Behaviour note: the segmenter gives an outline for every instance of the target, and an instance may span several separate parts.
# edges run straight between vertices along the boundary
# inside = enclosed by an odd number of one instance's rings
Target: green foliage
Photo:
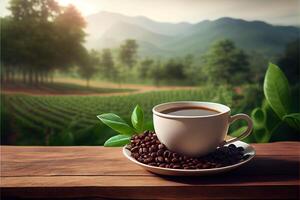
[[[299,110],[293,110],[292,97],[289,84],[287,79],[279,67],[271,63],[270,63],[265,77],[264,86],[264,92],[266,100],[263,103],[262,107],[254,109],[251,114],[254,124],[254,136],[256,142],[268,142],[273,140],[277,141],[277,138],[285,138],[278,134],[279,130],[281,133],[279,134],[293,135],[288,138],[298,138],[294,136],[300,129],[300,115]]]
[[[142,109],[138,104],[134,109],[131,116],[131,121],[133,126],[139,133],[143,131],[144,121],[144,114]]]
[[[281,68],[286,75],[290,83],[298,83],[300,79],[300,63],[299,59],[300,51],[300,39],[296,39],[298,40],[293,41],[288,44],[287,45],[285,50],[284,55],[282,55],[278,61],[278,63]]]
[[[123,135],[117,135],[115,136],[114,136],[108,139],[104,144],[105,147],[114,147],[123,146],[129,143],[130,141],[131,136]]]
[[[117,132],[121,134],[130,135],[132,135],[134,132],[134,130],[121,118],[115,114],[111,113],[106,113],[97,116],[102,122]]]
[[[116,68],[115,63],[113,59],[113,57],[110,49],[103,49],[101,55],[100,63],[101,69],[102,74],[110,80],[115,81],[116,77],[118,77],[118,70]]]
[[[143,79],[147,78],[149,75],[149,69],[151,69],[154,63],[154,60],[147,58],[145,59],[140,62],[139,69],[138,68],[139,72],[139,77]]]
[[[87,81],[87,85],[89,88],[89,81],[98,70],[98,68],[100,64],[100,60],[96,51],[92,50],[89,52],[85,50],[84,50],[81,56],[80,57],[80,66],[78,70],[79,75]]]
[[[122,146],[130,142],[130,136],[134,134],[135,133],[141,133],[145,130],[143,129],[144,125],[144,114],[142,109],[138,104],[134,109],[131,115],[131,121],[134,128],[134,130],[124,121],[118,116],[114,114],[110,113],[96,116],[104,123],[110,127],[114,130],[122,134],[125,134],[125,136],[120,135],[114,136],[110,138],[105,142],[104,146]]]
[[[56,133],[55,132],[51,133],[48,139],[48,145],[53,146],[68,146],[73,144],[74,137],[73,136],[71,132],[67,131],[65,131]]]
[[[2,68],[5,72],[5,81],[12,82],[9,72],[18,73],[22,73],[24,82],[35,83],[44,82],[45,76],[47,76],[55,70],[66,70],[75,65],[80,63],[81,53],[87,51],[83,45],[85,34],[83,29],[85,25],[84,19],[74,6],[60,7],[55,0],[37,0],[33,1],[11,0],[9,8],[12,15],[1,19],[1,47],[6,50],[1,52],[1,56]]]
[[[283,121],[284,121],[290,125],[288,126],[290,126],[296,129],[296,130],[300,130],[300,113],[293,113],[286,115],[283,117]]]
[[[289,113],[291,109],[291,95],[288,80],[278,66],[274,65],[275,64],[270,63],[265,77],[264,86],[264,93],[266,98],[268,102],[279,118],[283,119],[283,116]]]
[[[163,102],[188,100],[201,101],[210,101],[223,103],[233,108],[232,112],[237,114],[238,107],[233,106],[232,98],[234,94],[228,87],[215,87],[209,86],[196,89],[186,90],[156,91],[139,94],[135,94],[118,96],[85,96],[79,95],[61,96],[57,95],[51,96],[10,95],[8,94],[2,95],[4,105],[3,119],[8,119],[10,123],[5,123],[6,127],[1,134],[6,135],[7,140],[1,140],[5,144],[28,145],[46,145],[46,136],[50,134],[49,131],[57,134],[63,132],[70,124],[76,118],[74,126],[69,130],[72,134],[74,139],[72,145],[103,145],[106,140],[118,133],[101,123],[94,117],[101,113],[117,113],[124,121],[129,122],[134,107],[138,104],[144,109],[144,130],[153,130],[152,115],[152,107]],[[16,133],[16,140],[10,141],[14,138],[10,135]]]
[[[203,73],[207,78],[208,81],[215,84],[221,84],[228,83],[234,85],[239,84],[243,81],[247,80],[248,76],[249,70],[248,56],[241,50],[236,48],[233,42],[229,40],[222,40],[213,44],[209,50],[208,53],[203,56],[204,65],[203,68]]]
[[[137,57],[137,53],[138,45],[136,41],[132,39],[128,39],[123,43],[120,48],[119,55],[120,62],[129,68],[133,67],[133,66],[136,62]]]

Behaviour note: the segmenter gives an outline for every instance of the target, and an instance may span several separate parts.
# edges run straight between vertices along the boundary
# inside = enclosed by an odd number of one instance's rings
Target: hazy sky
[[[198,22],[207,19],[211,19],[211,20],[226,16],[229,17],[240,18],[248,20],[262,20],[273,24],[294,25],[300,25],[300,0],[57,0],[62,5],[66,5],[70,3],[74,4],[85,16],[101,11],[106,11],[115,12],[131,16],[142,15],[157,21],[174,22],[180,22],[184,21],[191,22]],[[8,14],[7,7],[9,0],[0,0],[1,2],[0,10],[1,16]]]

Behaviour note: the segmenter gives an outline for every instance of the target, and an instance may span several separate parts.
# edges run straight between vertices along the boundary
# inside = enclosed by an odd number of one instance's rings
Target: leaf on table
[[[102,121],[102,122],[117,132],[121,134],[129,135],[133,135],[135,131],[121,118],[117,115],[112,113],[107,113],[96,116]]]
[[[117,135],[115,136],[114,136],[108,139],[104,144],[105,147],[120,147],[125,145],[129,143],[130,141],[131,136],[125,135]]]
[[[284,115],[286,115],[290,112],[291,104],[291,94],[288,81],[286,77],[279,67],[271,63],[270,63],[267,71],[266,74],[264,82],[264,93],[267,100],[270,105],[277,115],[282,119]]]
[[[144,114],[142,109],[138,104],[134,109],[131,116],[131,121],[134,128],[140,133],[143,131],[144,121]]]

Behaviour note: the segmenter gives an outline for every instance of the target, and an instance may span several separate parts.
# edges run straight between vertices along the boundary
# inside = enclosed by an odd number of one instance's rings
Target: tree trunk
[[[32,85],[33,83],[33,71],[31,68],[29,71],[29,84]]]
[[[89,85],[90,79],[86,79],[86,87],[89,88]]]
[[[4,84],[5,82],[5,69],[2,65],[1,67],[1,83]]]
[[[5,74],[5,82],[8,83],[10,82],[10,71],[9,67],[6,67]]]
[[[37,85],[39,84],[38,73],[36,70],[34,73],[34,84]]]
[[[22,81],[25,85],[26,83],[26,72],[23,68],[22,73]]]
[[[51,83],[54,83],[54,76],[52,72],[50,76]]]
[[[46,72],[42,71],[40,74],[40,81],[42,85],[44,82],[44,73]]]

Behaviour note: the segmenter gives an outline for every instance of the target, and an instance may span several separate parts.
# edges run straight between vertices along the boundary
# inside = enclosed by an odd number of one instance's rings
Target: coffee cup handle
[[[235,114],[237,115],[230,116],[229,121],[230,125],[231,124],[237,120],[241,119],[246,121],[247,123],[247,128],[240,136],[233,138],[232,138],[228,140],[223,142],[222,146],[236,141],[241,140],[245,138],[250,135],[251,132],[253,128],[253,123],[251,119],[248,115],[244,114]]]

